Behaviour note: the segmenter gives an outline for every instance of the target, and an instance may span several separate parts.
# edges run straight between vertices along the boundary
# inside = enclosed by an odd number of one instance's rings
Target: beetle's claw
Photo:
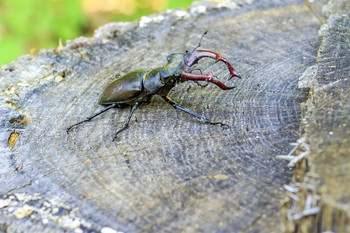
[[[208,122],[209,124],[214,125],[220,125],[222,128],[226,129],[230,128],[230,126],[224,123],[220,122]]]
[[[230,128],[230,126],[226,124],[222,123],[221,126],[222,128],[226,129]]]

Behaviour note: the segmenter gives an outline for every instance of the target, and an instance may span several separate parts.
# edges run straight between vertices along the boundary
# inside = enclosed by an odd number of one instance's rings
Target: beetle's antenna
[[[191,54],[197,49],[201,46],[201,42],[203,38],[208,32],[208,30],[206,30],[201,37],[197,46],[198,47],[196,47],[192,50]]]
[[[201,42],[203,38],[208,32],[208,30],[206,30],[202,35],[197,46],[198,47],[195,47],[190,53],[188,52],[190,51],[186,50],[184,58],[184,63],[187,67],[191,67],[187,64],[186,58],[190,55],[197,49],[201,46]]]

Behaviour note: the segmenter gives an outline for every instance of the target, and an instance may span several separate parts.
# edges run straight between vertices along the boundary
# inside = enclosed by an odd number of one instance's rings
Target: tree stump
[[[193,4],[188,11],[178,9],[146,17],[131,23],[112,23],[99,28],[92,38],[78,38],[57,49],[43,50],[36,56],[25,55],[0,69],[0,125],[0,157],[0,230],[8,232],[256,232],[280,232],[285,229],[285,213],[291,205],[281,209],[281,200],[286,200],[288,192],[281,188],[292,180],[292,171],[287,162],[275,157],[291,152],[294,143],[305,133],[301,126],[301,113],[300,104],[308,98],[308,88],[298,88],[298,79],[314,65],[322,42],[318,32],[320,23],[311,10],[299,1],[252,1],[219,2],[202,1]],[[205,125],[190,116],[174,109],[157,96],[151,104],[137,109],[128,129],[120,134],[118,142],[112,140],[115,133],[128,118],[129,109],[115,109],[75,128],[67,135],[65,128],[103,109],[97,102],[102,89],[119,75],[123,75],[136,69],[158,67],[166,64],[166,56],[172,53],[190,51],[197,46],[200,37],[206,29],[210,31],[202,42],[202,47],[226,56],[241,76],[242,80],[225,81],[229,74],[224,64],[203,59],[197,66],[203,72],[209,71],[228,84],[237,86],[234,90],[224,91],[211,84],[205,87],[189,82],[179,85],[170,96],[181,105],[214,121],[221,121],[229,125],[227,129],[219,126]],[[322,6],[321,1],[312,6],[318,13]]]
[[[293,179],[294,183],[291,189],[291,197],[282,210],[285,214],[285,220],[283,224],[288,232],[301,232],[305,233],[312,232],[350,232],[350,191],[349,187],[350,181],[349,167],[350,163],[350,104],[349,100],[350,76],[350,1],[332,0],[323,9],[328,19],[327,23],[321,26],[320,33],[322,43],[318,51],[317,62],[314,66],[309,67],[302,77],[299,86],[310,88],[309,97],[303,106],[302,117],[303,115],[302,126],[303,133],[296,150],[297,157],[306,159],[298,162],[293,173]]]

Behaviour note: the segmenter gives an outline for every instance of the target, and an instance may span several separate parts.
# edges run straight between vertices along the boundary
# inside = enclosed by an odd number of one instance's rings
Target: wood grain
[[[258,1],[250,4],[198,2],[187,11],[177,10],[146,17],[133,23],[113,23],[100,28],[92,39],[78,38],[58,50],[42,50],[37,57],[24,56],[0,69],[0,102],[1,147],[0,174],[0,199],[5,204],[0,209],[0,229],[21,232],[48,232],[77,231],[92,232],[112,230],[126,232],[279,232],[280,202],[287,194],[281,187],[290,182],[292,174],[285,161],[276,159],[275,155],[288,153],[292,148],[290,144],[300,137],[300,104],[307,98],[308,88],[298,88],[298,79],[308,67],[314,65],[320,41],[318,33],[319,23],[306,6],[297,1]],[[112,142],[114,134],[126,120],[130,109],[116,109],[74,129],[69,136],[64,132],[67,127],[102,109],[97,103],[101,90],[117,76],[137,69],[165,65],[167,54],[194,49],[206,28],[209,32],[202,42],[202,48],[214,51],[228,58],[242,77],[229,83],[238,86],[233,90],[223,91],[213,85],[202,87],[190,82],[179,85],[170,97],[180,104],[214,121],[222,121],[229,125],[229,129],[202,124],[184,113],[177,111],[156,96],[150,105],[137,109],[128,129],[120,134],[120,141]],[[206,60],[197,65],[205,72],[210,71],[224,81],[229,75],[225,65]],[[11,150],[6,143],[13,129],[20,133],[17,143]],[[12,213],[19,209],[27,209],[26,204],[34,211],[20,220]],[[9,123],[20,117],[25,124]]]

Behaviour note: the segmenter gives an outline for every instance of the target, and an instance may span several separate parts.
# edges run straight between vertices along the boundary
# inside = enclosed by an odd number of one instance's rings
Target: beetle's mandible
[[[151,69],[142,69],[131,72],[118,78],[106,87],[100,97],[99,104],[107,107],[106,108],[82,121],[75,124],[67,128],[67,134],[74,127],[82,123],[89,121],[99,115],[112,108],[119,108],[132,106],[127,120],[122,128],[116,132],[114,139],[116,139],[118,134],[127,128],[131,118],[135,110],[138,106],[149,104],[154,95],[160,95],[164,100],[175,108],[185,112],[193,116],[207,124],[226,126],[223,122],[212,122],[201,116],[187,109],[180,106],[168,97],[168,92],[179,83],[190,80],[195,81],[205,81],[213,83],[223,90],[229,90],[233,88],[225,85],[210,73],[204,74],[193,74],[191,67],[201,59],[205,57],[211,58],[225,63],[229,69],[230,75],[229,80],[233,77],[240,77],[226,58],[214,52],[203,50],[196,50],[200,47],[203,36],[207,34],[207,30],[202,36],[197,47],[190,52],[170,54],[167,58],[168,63],[165,66]]]

